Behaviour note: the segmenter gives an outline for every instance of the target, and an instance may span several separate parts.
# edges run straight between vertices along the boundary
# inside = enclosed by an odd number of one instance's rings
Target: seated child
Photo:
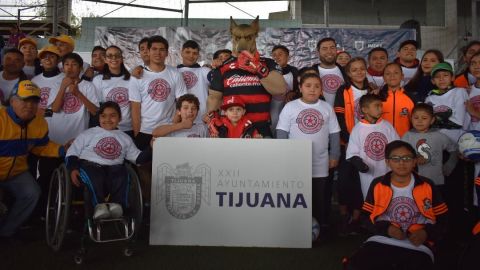
[[[381,98],[373,94],[365,94],[360,99],[360,107],[364,117],[359,123],[354,126],[350,135],[346,153],[346,159],[351,162],[354,167],[360,172],[360,179],[363,197],[366,197],[371,181],[375,178],[385,174],[388,170],[385,161],[384,151],[387,144],[394,140],[398,140],[399,136],[391,124],[381,118],[383,106]]]
[[[331,194],[331,186],[332,176],[329,177],[329,169],[333,169],[338,165],[338,161],[340,157],[340,128],[335,114],[332,107],[325,101],[319,99],[322,93],[322,83],[318,74],[306,74],[301,77],[299,85],[302,96],[301,98],[287,103],[280,114],[279,121],[277,127],[277,139],[299,139],[312,141],[312,214],[321,226],[327,226]]]
[[[208,137],[208,131],[206,126],[202,123],[195,123],[195,120],[198,114],[200,104],[198,99],[195,95],[191,94],[186,94],[178,98],[176,102],[176,111],[172,124],[162,125],[153,130],[152,135],[154,138],[159,137],[199,137],[203,138]]]
[[[417,157],[418,173],[432,180],[437,186],[444,196],[445,185],[445,176],[449,176],[455,167],[457,160],[457,146],[451,139],[437,129],[430,128],[435,121],[433,109],[431,105],[424,103],[417,103],[412,110],[412,122],[413,128],[402,137],[402,140],[410,144],[417,152]],[[449,159],[443,164],[443,151],[449,152]]]
[[[363,209],[368,216],[371,231],[374,235],[368,239],[349,261],[351,269],[368,270],[392,269],[395,264],[395,269],[433,269],[434,256],[431,249],[436,241],[441,237],[446,228],[447,206],[443,201],[440,193],[433,182],[429,179],[419,175],[414,172],[416,164],[416,151],[411,145],[402,141],[393,141],[386,146],[385,150],[386,162],[392,171],[377,178],[370,185]]]
[[[224,104],[221,106],[221,110],[224,112],[224,116],[218,116],[213,118],[210,122],[209,127],[210,133],[210,137],[218,138],[262,138],[262,135],[258,131],[253,123],[243,115],[246,113],[245,104],[241,98],[233,96],[231,98],[224,100]]]
[[[118,104],[111,101],[107,101],[100,106],[99,113],[99,118],[100,126],[88,129],[80,134],[74,141],[66,153],[67,167],[71,172],[71,178],[72,182],[75,186],[80,187],[82,183],[86,185],[91,194],[95,209],[93,219],[112,218],[118,218],[124,214],[121,205],[126,208],[125,196],[128,184],[128,173],[123,161],[126,159],[137,164],[142,164],[150,161],[152,157],[152,152],[151,147],[144,151],[138,150],[131,138],[125,133],[117,128],[121,118],[121,111]],[[105,198],[110,193],[110,200],[111,204],[105,204]]]

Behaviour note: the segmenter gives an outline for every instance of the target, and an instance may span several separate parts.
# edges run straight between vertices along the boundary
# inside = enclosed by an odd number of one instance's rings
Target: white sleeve
[[[290,104],[286,104],[282,110],[279,116],[279,119],[277,125],[275,129],[278,129],[286,131],[288,133],[290,133],[290,119],[291,109],[289,108],[293,107],[288,105]]]
[[[86,98],[96,106],[99,107],[99,103],[97,91],[93,83],[88,83],[85,90],[85,94]]]
[[[461,95],[460,94],[458,100],[456,100],[455,109],[456,118],[460,121],[458,124],[463,126],[463,130],[467,130],[470,124],[471,119],[466,110],[465,103],[468,99],[467,89],[457,88],[459,89],[455,89],[455,91],[460,91]]]
[[[348,145],[346,152],[346,159],[348,159],[354,156],[362,157],[361,156],[361,152],[359,139],[359,135],[360,135],[358,131],[359,129],[354,127],[350,135]]]
[[[332,107],[330,106],[329,105],[330,110],[329,125],[329,134],[337,133],[341,131],[336,115]]]
[[[135,145],[130,137],[126,136],[124,136],[129,138],[125,141],[127,141],[126,152],[126,156],[125,158],[135,164],[137,158],[141,152]]]
[[[182,96],[188,93],[187,90],[182,74],[178,71],[177,70],[174,74],[175,82],[175,98],[177,99]]]
[[[129,81],[129,89],[128,87],[129,100],[135,102],[139,102],[139,104],[142,100],[140,92],[140,88],[139,86],[140,80],[139,80],[135,78],[131,77]]]
[[[208,75],[211,71],[211,69],[206,67],[202,67],[202,72],[206,82],[207,82],[208,86],[210,86],[210,81],[208,79]]]
[[[102,75],[101,75],[94,77],[94,78],[92,82],[95,87],[97,95],[97,98],[100,103],[104,103],[105,101],[105,99],[103,95],[102,82]]]
[[[78,135],[68,149],[66,155],[66,157],[73,156],[80,157],[81,153],[85,146],[88,142],[88,139],[92,137],[92,136],[87,135],[89,134],[88,130],[86,130]]]

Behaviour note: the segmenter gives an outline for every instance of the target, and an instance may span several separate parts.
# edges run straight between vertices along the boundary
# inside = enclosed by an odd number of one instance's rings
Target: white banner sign
[[[157,245],[245,246],[307,248],[311,247],[311,170],[311,142],[298,140],[236,139],[166,138],[159,138],[154,143],[150,236],[150,244]]]

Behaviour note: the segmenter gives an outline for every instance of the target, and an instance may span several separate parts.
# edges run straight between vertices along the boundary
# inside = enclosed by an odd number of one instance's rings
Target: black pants
[[[141,133],[138,133],[134,140],[135,144],[139,150],[143,151],[149,147],[152,139],[152,136],[153,135],[140,132]]]
[[[339,204],[342,205],[347,206],[350,211],[356,209],[358,210],[362,208],[363,204],[363,196],[361,188],[359,173],[350,162],[346,161],[345,156],[345,147],[341,147],[342,153],[339,164],[338,169],[338,180],[337,184],[338,200]]]
[[[326,227],[329,225],[329,218],[331,210],[332,191],[333,185],[333,170],[330,170],[328,177],[321,177],[312,179],[312,215],[318,222],[321,226]]]
[[[400,247],[374,242],[367,242],[362,245],[362,247],[350,258],[347,269],[352,270],[421,270],[429,270],[433,269],[433,263],[431,259],[427,254],[420,251],[412,250]]]
[[[109,202],[121,204],[125,210],[128,196],[127,190],[128,182],[128,172],[124,164],[109,166],[103,166],[90,162],[82,160],[80,168],[86,173],[88,177],[82,177],[82,180],[87,187],[91,194],[92,204],[95,205],[98,203],[104,203],[106,197],[110,194]]]

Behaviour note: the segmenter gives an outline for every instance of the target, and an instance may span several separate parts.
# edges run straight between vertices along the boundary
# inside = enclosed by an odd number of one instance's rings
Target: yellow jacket
[[[64,156],[65,151],[63,147],[49,140],[48,135],[48,125],[43,117],[36,117],[27,124],[18,118],[11,107],[0,107],[0,181],[4,181],[28,170],[27,157],[30,152],[38,156],[53,157],[59,157]]]

